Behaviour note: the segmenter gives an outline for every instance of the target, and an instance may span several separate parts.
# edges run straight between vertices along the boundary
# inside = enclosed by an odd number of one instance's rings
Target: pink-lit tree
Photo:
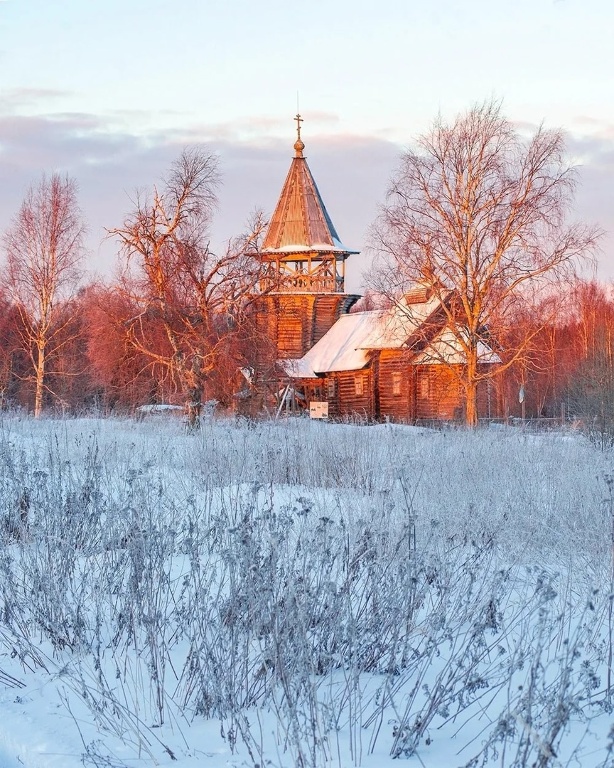
[[[77,185],[73,179],[54,174],[42,177],[38,184],[31,186],[20,208],[3,239],[7,258],[5,276],[7,293],[17,309],[20,321],[19,328],[23,347],[31,362],[34,385],[34,415],[41,416],[47,383],[47,364],[50,351],[67,341],[66,328],[71,316],[66,310],[68,302],[75,292],[81,275],[80,269],[83,257],[83,240],[85,229],[77,198]]]
[[[539,127],[531,137],[525,137],[502,115],[498,102],[489,101],[473,108],[448,125],[440,116],[427,133],[417,139],[416,147],[404,153],[373,231],[373,240],[380,257],[374,275],[376,288],[396,298],[414,282],[428,283],[441,300],[455,349],[461,352],[465,365],[453,367],[466,398],[466,423],[477,424],[477,388],[480,381],[498,375],[523,355],[536,327],[509,349],[501,366],[480,366],[480,348],[511,335],[510,328],[519,306],[529,294],[538,299],[553,282],[574,274],[576,263],[594,248],[599,234],[595,228],[567,222],[577,180],[575,170],[566,160],[563,133]],[[445,349],[440,362],[445,365],[448,355]]]

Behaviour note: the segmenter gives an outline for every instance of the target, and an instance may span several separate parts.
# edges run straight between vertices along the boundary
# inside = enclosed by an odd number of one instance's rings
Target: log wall
[[[359,297],[349,294],[269,294],[259,298],[256,303],[256,309],[259,329],[272,341],[277,350],[279,359],[296,359],[301,357],[322,338],[342,314],[347,313]]]
[[[465,412],[463,391],[453,370],[441,365],[412,365],[403,351],[383,350],[376,355],[368,367],[359,371],[329,373],[326,377],[302,381],[307,401],[327,401],[329,405],[329,418],[341,418],[354,416],[368,420],[388,419],[402,423],[413,423],[418,420],[463,420]],[[501,416],[501,410],[497,388],[494,383],[481,382],[478,388],[478,413],[480,418]]]
[[[375,406],[373,369],[367,368],[359,371],[341,372],[335,374],[336,388],[336,408],[340,417],[356,415],[361,418],[373,419],[375,414]]]
[[[408,363],[406,353],[396,350],[382,350],[379,354],[377,361],[377,372],[378,418],[385,418],[401,422],[410,422],[415,420],[415,367]]]

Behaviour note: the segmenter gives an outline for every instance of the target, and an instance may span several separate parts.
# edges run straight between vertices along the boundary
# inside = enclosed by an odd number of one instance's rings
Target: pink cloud
[[[81,204],[89,225],[90,264],[93,270],[108,274],[115,263],[116,245],[105,238],[105,227],[117,226],[131,209],[130,196],[136,188],[148,188],[162,177],[185,143],[199,143],[208,136],[207,147],[219,154],[223,181],[220,193],[219,213],[212,229],[212,245],[221,249],[225,241],[241,231],[251,211],[257,206],[270,213],[273,209],[293,155],[293,126],[263,117],[253,119],[262,126],[270,125],[270,137],[257,132],[237,137],[232,124],[207,125],[139,137],[113,128],[117,121],[79,113],[32,117],[18,116],[0,112],[0,232],[17,209],[29,184],[44,171],[60,171],[74,176],[79,183]],[[307,159],[331,216],[343,241],[352,248],[364,249],[369,228],[376,215],[401,151],[399,145],[386,139],[354,134],[342,135],[320,132],[304,132]],[[575,215],[598,224],[606,231],[599,273],[604,279],[614,279],[614,137],[569,138],[570,155],[583,157]],[[348,289],[360,290],[361,272],[370,264],[368,252],[348,261]],[[274,133],[283,131],[287,138],[276,138]]]

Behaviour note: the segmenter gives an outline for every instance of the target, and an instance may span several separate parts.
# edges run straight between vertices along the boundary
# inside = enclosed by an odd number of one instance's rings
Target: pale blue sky
[[[402,146],[427,127],[438,112],[449,118],[490,96],[502,99],[506,116],[527,128],[541,122],[568,132],[570,153],[584,165],[577,214],[614,230],[614,102],[612,98],[614,4],[605,0],[478,0],[433,2],[406,0],[306,0],[302,3],[277,0],[106,0],[0,0],[0,229],[19,206],[27,185],[44,171],[69,171],[80,182],[83,208],[90,225],[91,264],[106,272],[113,260],[113,244],[99,245],[104,226],[116,226],[130,207],[127,195],[135,186],[149,186],[160,177],[183,143],[204,142],[220,154],[225,181],[213,237],[216,244],[238,232],[253,207],[272,211],[291,156],[298,90],[309,162],[340,235],[349,246],[361,248]],[[613,236],[605,240],[600,275],[614,278]],[[364,257],[348,264],[350,289],[359,287]]]

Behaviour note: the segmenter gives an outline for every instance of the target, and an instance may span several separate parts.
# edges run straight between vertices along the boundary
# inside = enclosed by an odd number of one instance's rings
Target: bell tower
[[[261,319],[268,335],[276,346],[278,358],[298,358],[303,356],[357,300],[359,296],[345,293],[345,262],[350,255],[358,253],[347,248],[341,241],[323,202],[304,155],[305,145],[301,137],[301,115],[296,114],[297,138],[294,144],[294,155],[276,207],[268,227],[260,254],[265,269],[261,283]]]

